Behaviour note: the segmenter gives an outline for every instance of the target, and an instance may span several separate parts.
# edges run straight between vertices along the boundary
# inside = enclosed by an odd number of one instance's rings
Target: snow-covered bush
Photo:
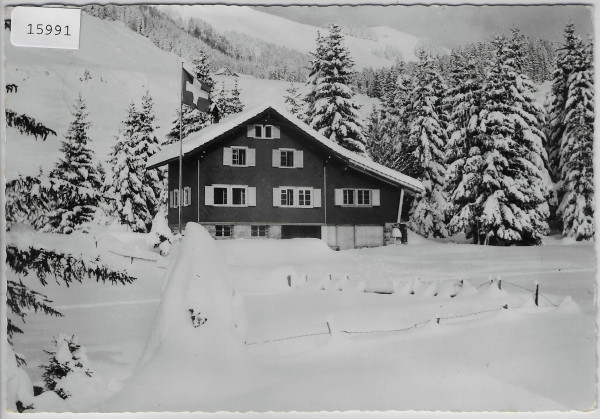
[[[88,366],[89,362],[84,348],[80,345],[78,340],[74,335],[69,336],[62,334],[53,340],[54,350],[44,352],[50,356],[49,363],[45,365],[40,366],[44,371],[43,375],[45,391],[53,391],[64,400],[71,396],[73,391],[87,381],[92,377],[93,372]]]
[[[150,249],[157,249],[161,255],[165,256],[169,254],[171,249],[171,245],[173,242],[174,238],[170,228],[169,228],[165,212],[161,210],[157,213],[152,222],[151,230],[146,239],[146,243]]]

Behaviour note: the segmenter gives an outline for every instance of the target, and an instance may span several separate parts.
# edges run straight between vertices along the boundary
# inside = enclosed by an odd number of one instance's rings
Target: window
[[[357,199],[357,205],[371,205],[371,190],[368,190],[360,189],[356,191]]]
[[[272,149],[272,161],[273,167],[288,168],[303,168],[303,150],[285,149]]]
[[[294,151],[292,150],[280,150],[280,167],[294,167]]]
[[[176,189],[169,192],[169,204],[170,208],[178,208],[179,206],[179,191],[180,190]]]
[[[241,206],[246,205],[246,189],[242,187],[232,187],[232,205],[239,205]]]
[[[232,237],[233,227],[232,225],[216,225],[215,228],[215,237]]]
[[[311,206],[311,190],[309,189],[298,189],[298,205],[301,206]]]
[[[276,139],[280,138],[280,130],[278,126],[268,125],[257,124],[253,125],[248,125],[247,135],[249,138],[266,139]]]
[[[321,189],[309,187],[300,187],[284,186],[286,187],[273,188],[273,207],[316,208],[321,207]]]
[[[350,189],[344,189],[343,192],[343,204],[346,205],[354,205],[355,201],[354,200],[354,190]]]
[[[268,236],[268,232],[269,226],[267,225],[252,225],[251,228],[251,237],[266,237]]]
[[[214,205],[228,205],[228,189],[225,187],[214,187]]]
[[[232,148],[232,165],[235,166],[246,166],[246,149],[242,148]]]
[[[223,165],[225,166],[248,167],[255,166],[256,154],[256,150],[252,148],[244,147],[246,146],[235,146],[231,147],[223,147]]]
[[[205,206],[247,207],[256,206],[256,187],[251,187],[244,185],[207,185],[205,188]]]
[[[281,188],[281,206],[293,206],[294,204],[294,190],[293,188],[289,188],[285,189]]]
[[[380,206],[380,189],[357,189],[343,188],[343,189],[334,189],[334,204],[338,206],[357,207],[369,207]]]
[[[175,189],[169,192],[169,208],[178,208],[180,203],[179,194],[179,189]],[[191,205],[191,187],[184,187],[182,191],[183,200],[182,201],[182,206],[187,206]]]

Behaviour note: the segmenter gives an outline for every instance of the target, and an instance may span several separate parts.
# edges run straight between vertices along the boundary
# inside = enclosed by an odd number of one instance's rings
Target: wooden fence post
[[[539,285],[536,280],[535,298],[535,305],[538,306],[539,304]]]

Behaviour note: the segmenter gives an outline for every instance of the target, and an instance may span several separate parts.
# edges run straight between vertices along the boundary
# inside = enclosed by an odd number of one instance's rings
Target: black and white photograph
[[[2,73],[2,247],[2,414],[36,413],[211,412],[593,412],[597,407],[597,338],[594,153],[595,94],[594,81],[594,4],[359,4],[348,5],[97,3],[29,4],[3,0]]]

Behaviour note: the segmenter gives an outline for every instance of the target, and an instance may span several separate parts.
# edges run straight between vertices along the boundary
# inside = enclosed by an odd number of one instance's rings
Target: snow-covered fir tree
[[[82,224],[92,220],[99,203],[99,192],[103,183],[94,160],[94,154],[88,143],[91,141],[87,134],[90,124],[87,120],[86,106],[81,94],[76,100],[74,106],[74,120],[70,125],[66,135],[61,144],[60,150],[62,154],[50,176],[62,182],[62,192],[58,197],[55,208],[49,216],[49,230],[69,234]]]
[[[49,358],[47,364],[40,366],[44,371],[42,375],[44,383],[44,390],[56,393],[60,398],[65,399],[69,398],[77,387],[86,384],[92,376],[94,372],[89,368],[89,361],[87,357],[86,350],[81,346],[77,337],[62,334],[57,337],[54,337],[52,343],[54,347],[50,350],[43,350]]]
[[[383,110],[379,109],[374,105],[367,121],[367,128],[365,134],[367,140],[366,147],[367,153],[372,160],[387,167],[397,170],[401,163],[401,157],[398,152],[399,140],[392,130],[395,128],[395,124],[390,124],[391,115]]]
[[[462,231],[466,234],[466,238],[473,238],[476,244],[479,238],[477,232],[477,216],[481,212],[477,205],[477,199],[480,193],[481,175],[485,163],[482,156],[480,147],[481,135],[479,123],[479,116],[482,105],[481,98],[483,91],[481,78],[472,51],[461,52],[454,50],[451,56],[450,85],[444,101],[448,115],[448,133],[446,187],[448,194],[448,232],[452,235]]]
[[[304,122],[310,125],[310,124],[315,114],[315,101],[317,85],[319,81],[321,73],[321,66],[325,56],[326,42],[325,38],[321,36],[320,32],[318,30],[316,41],[316,48],[315,52],[311,52],[312,57],[309,76],[307,82],[309,88],[303,99],[305,106]]]
[[[109,160],[112,172],[106,190],[106,195],[112,199],[111,212],[122,224],[128,226],[135,232],[147,232],[151,225],[153,215],[150,211],[154,208],[149,208],[146,194],[145,175],[145,167],[146,147],[141,143],[143,135],[141,131],[142,126],[140,114],[133,102],[129,106],[127,118],[123,121]]]
[[[338,25],[332,24],[329,28],[329,35],[324,38],[317,37],[317,51],[314,55],[313,65],[309,82],[310,92],[307,101],[309,105],[307,115],[307,123],[321,134],[333,141],[352,151],[362,154],[366,151],[366,140],[362,132],[363,128],[358,112],[359,107],[354,100],[354,94],[350,86],[352,77],[353,62],[347,49],[343,43],[344,38]]]
[[[547,134],[547,142],[546,146],[550,170],[553,180],[558,181],[561,177],[561,171],[564,162],[560,160],[561,154],[560,148],[563,140],[564,133],[567,103],[569,87],[569,79],[573,73],[577,64],[583,60],[583,53],[584,47],[580,38],[574,34],[575,30],[573,23],[566,24],[564,32],[564,42],[558,51],[556,66],[552,79],[551,100],[550,106],[548,110],[549,120],[549,128]]]
[[[483,89],[483,109],[479,115],[482,134],[480,146],[484,164],[479,194],[475,206],[481,213],[476,215],[476,226],[480,243],[499,244],[540,244],[542,235],[547,231],[548,204],[546,200],[548,175],[545,168],[544,138],[537,116],[540,112],[533,99],[534,86],[519,66],[522,43],[520,34],[514,29],[512,39],[508,40],[502,36],[495,37],[496,57]]]
[[[446,89],[444,82],[438,72],[430,55],[422,49],[418,53],[419,62],[412,97],[411,107],[412,119],[410,125],[410,140],[416,147],[414,152],[422,168],[420,179],[425,189],[420,195],[416,196],[411,209],[410,226],[414,231],[426,237],[445,237],[447,233],[445,216],[447,203],[446,194],[444,188],[446,143],[446,121],[442,106],[443,96]]]
[[[231,91],[227,90],[224,82],[221,82],[221,87],[214,97],[214,101],[218,108],[220,119],[236,113],[242,112],[244,107],[240,99],[241,93],[239,89],[238,82],[239,81],[235,80],[234,87]]]
[[[202,112],[192,107],[186,105],[182,105],[183,110],[182,131],[182,138],[186,137],[190,134],[198,131],[211,124],[211,115],[206,112]],[[214,81],[210,75],[210,68],[211,64],[209,58],[203,51],[199,51],[197,57],[193,60],[194,68],[194,77],[198,80],[210,86],[214,86]],[[176,117],[174,121],[171,129],[167,136],[166,144],[173,143],[179,141],[180,123],[180,109],[177,109]]]
[[[302,119],[302,96],[299,88],[292,83],[291,82],[289,86],[286,90],[286,94],[287,93],[284,97],[287,109],[291,113],[301,119]]]
[[[148,90],[142,98],[141,109],[139,116],[140,128],[139,127],[140,137],[136,148],[134,151],[144,163],[160,149],[160,144],[155,134],[155,130],[158,128],[155,124],[155,117],[153,107],[153,101]],[[165,168],[156,168],[158,169],[144,170],[144,176],[143,181],[145,202],[150,213],[153,218],[167,201],[166,172]]]
[[[594,102],[593,61],[592,45],[591,41],[576,62],[575,60],[568,82],[567,97],[565,104],[564,127],[560,149],[560,156],[561,166],[560,175],[562,200],[558,209],[558,214],[563,222],[563,234],[579,240],[586,240],[594,238],[594,216],[593,147],[595,106]]]

